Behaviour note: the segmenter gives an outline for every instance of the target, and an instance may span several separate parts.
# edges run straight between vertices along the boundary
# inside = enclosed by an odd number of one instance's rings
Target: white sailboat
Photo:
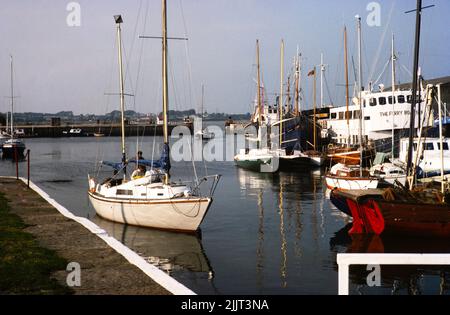
[[[203,140],[210,140],[214,138],[215,136],[215,134],[209,131],[208,128],[203,128],[204,110],[204,86],[202,83],[202,91],[201,110],[201,117],[202,121],[201,130],[200,130],[194,135],[198,138],[200,138]]]
[[[253,140],[258,144],[258,148],[246,149],[241,149],[239,153],[234,158],[236,165],[243,168],[255,171],[264,172],[276,172],[278,169],[278,163],[273,163],[275,159],[278,159],[278,152],[275,152],[267,147],[267,139],[263,139],[263,129],[267,131],[267,127],[270,126],[270,123],[263,114],[263,108],[261,92],[261,78],[260,73],[259,50],[259,42],[257,39],[256,44],[257,76],[257,111],[254,118],[257,119],[258,129],[257,138],[249,138],[248,141]],[[275,165],[275,167],[271,166]]]
[[[16,138],[16,133],[14,127],[14,103],[15,95],[14,97],[13,64],[13,58],[14,57],[10,56],[10,68],[11,90],[11,103],[10,126],[10,133],[5,132],[4,137],[10,138],[4,142],[1,147],[2,149],[2,159],[11,159],[15,160],[17,159],[21,160],[24,158],[25,144],[20,140]]]
[[[160,161],[133,160],[127,161],[125,147],[124,108],[124,83],[122,65],[121,28],[122,19],[120,15],[115,17],[117,32],[119,54],[120,98],[122,117],[122,162],[115,164],[116,169],[124,170],[124,179],[119,179],[114,177],[100,183],[95,178],[89,178],[89,198],[98,215],[106,219],[116,222],[133,225],[178,231],[193,232],[198,229],[213,201],[212,197],[221,175],[208,176],[212,179],[209,194],[205,196],[201,195],[200,187],[207,179],[195,180],[191,185],[183,183],[172,183],[170,177],[170,166],[168,120],[168,80],[167,75],[168,71],[167,64],[167,21],[166,0],[162,0],[162,46],[163,54],[162,58],[163,68],[163,122],[164,146]],[[151,167],[151,170],[137,176],[126,178],[126,166],[129,162]],[[103,162],[111,166],[112,163]]]
[[[363,147],[362,124],[362,119],[363,115],[360,115],[359,120],[359,147],[360,161],[359,165],[347,165],[339,163],[333,166],[325,176],[325,180],[326,184],[329,189],[334,189],[334,188],[346,190],[353,189],[366,189],[377,188],[379,181],[379,177],[371,176],[369,170],[363,168],[362,163]],[[356,16],[358,33],[358,53],[359,57],[358,74],[358,96],[359,112],[363,114],[362,95],[362,72],[361,49],[361,17]]]

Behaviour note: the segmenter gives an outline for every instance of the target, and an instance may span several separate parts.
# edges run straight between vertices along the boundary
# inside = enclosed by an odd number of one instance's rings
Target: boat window
[[[415,151],[417,151],[417,143],[415,143],[413,144],[414,150]]]
[[[339,112],[339,120],[343,120],[344,118],[344,112]]]
[[[449,146],[447,142],[443,142],[443,150],[447,150],[447,151],[449,150]],[[438,150],[441,150],[441,147],[439,142],[438,145]]]
[[[331,113],[331,119],[336,119],[337,115],[337,113]]]
[[[405,96],[403,95],[398,95],[397,100],[398,103],[401,104],[405,103]]]
[[[412,102],[412,95],[408,95],[407,98],[407,102],[410,103]],[[417,97],[416,102],[418,103],[420,102],[421,104],[422,100],[418,94]]]
[[[430,150],[430,151],[434,150],[434,144],[432,143],[424,143],[424,150]]]
[[[376,103],[376,99],[375,98],[371,98],[369,104],[371,106],[376,106],[377,104]]]
[[[395,96],[394,98],[391,96],[389,96],[388,99],[388,103],[391,104],[395,103]],[[394,103],[393,101],[394,99]]]
[[[346,115],[345,119],[352,119],[352,113],[353,112],[349,111],[344,113],[346,114],[345,117]]]
[[[370,120],[370,116],[366,116],[365,115],[364,120]]]
[[[379,97],[378,99],[379,105],[386,105],[386,97]]]
[[[116,191],[116,195],[133,195],[133,191],[131,190],[127,190],[119,189]]]
[[[357,110],[353,111],[353,118],[356,119],[360,119],[360,110]]]

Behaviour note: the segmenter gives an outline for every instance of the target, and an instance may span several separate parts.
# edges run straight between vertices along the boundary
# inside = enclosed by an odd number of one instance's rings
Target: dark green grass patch
[[[67,265],[67,261],[57,255],[54,251],[41,247],[32,234],[22,231],[27,227],[20,217],[10,212],[7,201],[0,192],[0,294],[71,294],[72,290],[66,286],[59,284],[56,280],[51,278],[51,274],[56,271],[65,270]]]

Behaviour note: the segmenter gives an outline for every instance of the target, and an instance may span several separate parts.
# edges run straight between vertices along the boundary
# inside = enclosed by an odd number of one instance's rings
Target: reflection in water
[[[408,237],[408,238],[385,235],[369,235],[365,234],[355,235],[348,234],[352,224],[348,224],[336,233],[330,240],[330,249],[335,252],[360,253],[450,253],[450,244],[447,239],[437,238],[424,238]],[[391,294],[402,294],[417,295],[426,292],[434,294],[450,294],[450,266],[415,266],[411,265],[403,266],[391,266],[385,265],[381,267],[382,284],[382,288],[389,289]],[[365,270],[366,266],[355,266],[351,268],[350,276],[352,283],[357,285],[356,290],[363,295],[363,289],[367,289],[366,277],[369,273]]]
[[[196,273],[207,273],[210,280],[214,277],[214,273],[209,261],[203,249],[200,239],[195,235],[156,230],[140,227],[125,225],[118,223],[108,221],[96,216],[91,220],[105,230],[108,234],[136,252],[150,263],[161,269],[169,274],[175,271],[180,271],[187,270]]]
[[[280,227],[281,245],[281,255],[282,259],[281,262],[280,271],[282,286],[284,289],[287,285],[287,250],[287,246],[285,230],[284,224],[284,220],[283,197],[283,185],[281,181],[280,181],[279,204]]]
[[[258,215],[259,219],[258,230],[258,241],[256,253],[257,253],[257,281],[259,288],[263,283],[264,253],[264,218],[263,195],[263,190],[259,188],[258,197]]]
[[[295,267],[296,276],[291,272],[291,279],[298,277],[299,269],[303,264],[300,260],[305,259],[302,248],[302,241],[311,248],[319,248],[318,240],[324,237],[325,229],[324,203],[322,198],[319,205],[316,196],[322,195],[320,173],[316,174],[309,172],[305,174],[290,173],[268,174],[253,172],[238,168],[236,170],[239,181],[241,193],[247,198],[254,197],[257,208],[258,220],[256,259],[256,271],[258,286],[263,288],[264,275],[266,265],[265,261],[271,259],[279,259],[279,277],[281,281],[279,287],[288,288],[289,267]],[[278,224],[280,258],[272,255],[266,257],[264,251],[264,242],[268,243],[274,241],[265,237],[270,231],[264,230],[273,227],[269,222],[273,222],[272,212],[265,211],[268,205],[272,205],[276,210]],[[317,245],[311,246],[311,241],[303,239],[305,224],[309,225],[307,231],[313,235],[308,237]],[[310,213],[310,217],[304,217],[302,203],[305,203],[306,207]],[[289,255],[289,245],[291,241],[294,255]],[[297,260],[288,262],[289,258]]]

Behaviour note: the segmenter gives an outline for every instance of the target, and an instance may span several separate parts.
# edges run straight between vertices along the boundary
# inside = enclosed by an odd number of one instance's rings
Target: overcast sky
[[[205,110],[237,113],[249,111],[255,92],[255,40],[259,38],[261,45],[261,70],[269,98],[279,91],[280,39],[285,41],[286,73],[288,73],[298,45],[302,54],[304,101],[304,108],[311,108],[312,80],[306,77],[307,70],[320,63],[320,52],[324,53],[325,62],[328,66],[326,73],[325,103],[344,104],[343,26],[347,24],[349,43],[349,56],[357,60],[355,14],[362,15],[364,82],[378,79],[390,54],[390,38],[393,31],[396,37],[396,51],[399,58],[398,81],[405,82],[411,80],[407,71],[411,71],[415,20],[415,13],[403,13],[416,7],[415,0],[380,1],[380,26],[368,26],[366,19],[371,13],[366,6],[372,1],[352,0],[339,1],[329,0],[169,0],[169,36],[188,37],[190,41],[170,41],[170,100],[172,109],[199,108],[201,84],[205,84]],[[127,76],[126,92],[136,96],[127,98],[127,108],[146,113],[160,111],[161,41],[138,39],[139,35],[159,36],[161,32],[161,0],[79,0],[81,11],[81,26],[69,27],[67,23],[69,1],[55,0],[3,0],[0,15],[2,26],[0,30],[0,90],[3,96],[10,96],[9,55],[14,55],[17,111],[52,112],[71,110],[77,113],[104,113],[118,108],[118,98],[104,93],[118,93],[117,53],[113,15],[123,14],[123,36]],[[424,10],[422,22],[421,62],[422,72],[426,79],[450,75],[450,0],[424,0],[423,6],[435,3],[436,7]],[[381,77],[380,82],[390,87],[390,69]],[[2,98],[0,113],[8,110],[9,99]]]

